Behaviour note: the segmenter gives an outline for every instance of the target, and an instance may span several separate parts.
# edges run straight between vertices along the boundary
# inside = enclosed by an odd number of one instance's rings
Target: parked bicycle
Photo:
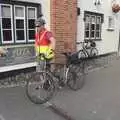
[[[84,61],[82,60],[78,60],[77,55],[76,53],[72,54],[73,53],[62,53],[66,58],[67,62],[65,64],[57,63],[50,63],[44,62],[46,63],[44,66],[44,70],[39,71],[35,71],[31,77],[27,82],[26,87],[26,92],[29,99],[34,103],[38,104],[42,104],[50,100],[54,94],[60,84],[62,83],[62,85],[66,85],[71,89],[76,91],[77,90],[82,88],[84,84],[85,77],[84,70]],[[47,62],[47,58],[45,58],[44,54],[41,54],[38,56],[43,57],[44,57]],[[51,65],[53,65],[53,67],[51,70]]]
[[[77,42],[77,44],[81,44],[82,45],[82,49],[78,51],[78,56],[79,60],[81,58],[89,57],[87,58],[92,57],[98,56],[98,49],[96,47],[96,43],[94,41],[90,40],[89,41],[81,42]]]

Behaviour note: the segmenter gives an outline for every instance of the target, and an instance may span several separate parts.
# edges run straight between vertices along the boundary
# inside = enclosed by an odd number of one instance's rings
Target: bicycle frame
[[[60,65],[64,67],[60,68],[61,69],[59,73],[59,76],[56,76],[54,72],[54,69],[53,71],[49,70],[53,75],[56,79],[57,78],[58,81],[62,79],[63,80],[62,83],[63,81],[65,85],[67,82],[68,75],[69,69],[69,65],[67,64],[53,63],[51,63],[49,64]],[[61,79],[60,77],[61,75]],[[63,69],[63,70],[62,71],[62,69]]]
[[[67,57],[67,61],[66,64],[61,64],[61,63],[49,63],[47,62],[47,59],[45,59],[45,63],[43,68],[45,69],[41,70],[41,72],[44,72],[45,71],[45,72],[50,72],[52,74],[52,76],[54,76],[55,78],[57,78],[57,81],[63,80],[62,81],[65,84],[67,83],[67,80],[68,80],[68,73],[69,73],[70,66],[71,66],[73,63],[71,63],[71,59],[69,57],[71,56],[64,54]],[[53,70],[51,70],[51,65],[54,64],[54,65],[60,65],[60,66],[63,66],[60,69],[56,69],[56,70],[53,68]],[[56,76],[55,73],[57,73],[58,72],[59,75]],[[39,61],[39,67],[40,67],[40,61]],[[59,72],[58,71],[56,72],[56,70],[60,70]],[[57,68],[56,66],[53,66]],[[49,65],[49,67],[47,67]],[[44,54],[43,57],[44,57]]]
[[[82,46],[83,52],[84,50],[88,57],[90,56],[90,55],[88,51],[84,46],[83,48]]]

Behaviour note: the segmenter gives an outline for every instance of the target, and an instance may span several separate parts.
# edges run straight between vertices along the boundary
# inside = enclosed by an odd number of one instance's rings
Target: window
[[[101,37],[101,17],[97,16],[96,19],[96,39],[100,39]]]
[[[85,12],[85,19],[84,17],[85,21],[85,40],[92,40],[90,39],[95,40],[100,40],[101,38],[101,28],[103,17],[103,15],[102,14],[94,13],[86,11]]]
[[[0,9],[1,13],[0,14],[1,30],[1,35],[3,45],[5,43],[13,43],[13,33],[12,18],[12,7],[9,5],[1,5],[0,7],[1,11]]]
[[[108,16],[108,31],[113,31],[114,29],[114,25],[115,25],[114,21],[114,17],[112,16]]]
[[[25,2],[17,1],[19,2],[13,1],[0,1],[0,45],[3,44],[22,44],[20,43],[24,44],[34,42],[35,38],[35,20],[38,16],[38,12],[41,13],[40,11],[41,7],[40,4],[35,3]]]
[[[90,17],[91,16],[87,15],[86,16],[85,29],[85,38],[89,38],[90,36]]]
[[[31,42],[29,41],[34,41],[35,37],[35,20],[37,17],[36,12],[36,8],[32,7],[28,7],[27,10],[27,14],[28,12],[27,17],[27,31],[28,35],[27,33],[28,37],[28,41]]]
[[[26,40],[26,35],[25,31],[26,33],[25,26],[25,7],[21,6],[15,6],[14,11],[15,18],[14,16],[15,20],[15,41],[20,43],[21,42],[25,42]]]

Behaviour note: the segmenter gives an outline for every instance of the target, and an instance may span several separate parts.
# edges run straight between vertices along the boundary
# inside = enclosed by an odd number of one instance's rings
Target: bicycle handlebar
[[[85,48],[89,47],[87,48],[91,47],[95,47],[96,45],[94,41],[93,40],[89,40],[89,41],[80,42],[76,42],[76,44],[82,44],[83,49],[85,46]],[[89,44],[90,42],[90,46]]]
[[[80,44],[89,43],[93,42],[93,40],[86,40],[82,42],[76,42],[76,44]]]
[[[86,42],[76,42],[76,44],[82,44],[82,46],[83,48],[88,46],[89,41],[84,41]]]

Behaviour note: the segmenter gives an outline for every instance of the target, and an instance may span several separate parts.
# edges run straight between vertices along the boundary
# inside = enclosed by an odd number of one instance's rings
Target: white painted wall
[[[29,2],[40,3],[42,7],[42,14],[44,15],[43,18],[44,18],[46,22],[46,26],[49,31],[50,29],[50,0],[13,0],[16,1],[25,1]]]
[[[104,14],[104,23],[102,25],[102,40],[100,41],[95,42],[97,43],[97,47],[99,51],[100,54],[111,53],[109,52],[114,52],[118,51],[119,34],[120,24],[120,13],[115,14],[115,13],[112,12],[111,7],[111,0],[101,0],[101,5],[98,7],[97,8],[94,4],[95,0],[78,0],[78,8],[79,6],[81,10],[81,14],[78,16],[77,35],[77,41],[83,41],[84,39],[84,20],[83,22],[84,15],[84,11],[88,11],[102,13]],[[108,16],[112,16],[112,14],[115,20],[115,27],[114,31],[109,31],[107,30],[108,26]],[[81,49],[80,48],[79,44],[78,46],[77,44],[77,50]],[[119,3],[120,0],[118,0]]]

